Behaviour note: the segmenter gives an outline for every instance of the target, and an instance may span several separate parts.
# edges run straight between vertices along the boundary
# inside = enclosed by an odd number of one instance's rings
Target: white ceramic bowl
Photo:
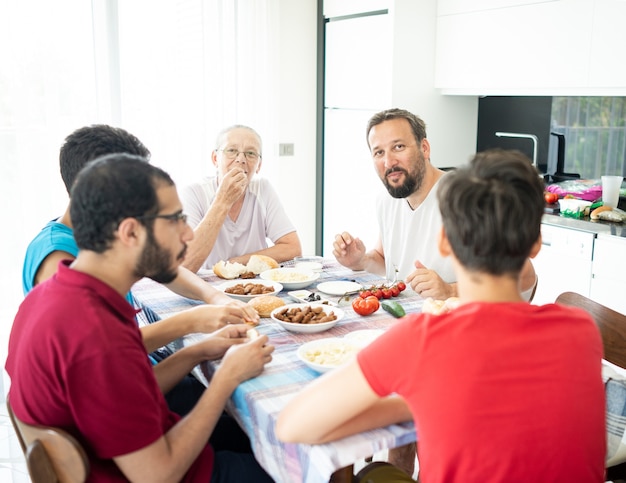
[[[366,329],[364,330],[359,330],[353,331],[345,335],[344,339],[349,341],[361,347],[364,347],[368,345],[372,342],[378,337],[384,333],[384,329]]]
[[[360,346],[344,338],[324,338],[308,342],[299,347],[297,353],[298,358],[311,369],[320,373],[327,372],[351,361],[360,349]]]
[[[271,318],[288,331],[302,333],[313,333],[322,332],[328,330],[334,326],[343,318],[344,314],[343,310],[326,304],[314,303],[296,303],[292,304],[288,304],[275,309],[270,313]],[[277,318],[275,314],[294,308],[303,308],[308,306],[315,307],[321,307],[325,314],[329,315],[332,311],[336,317],[335,320],[328,322],[306,324],[285,322]]]
[[[275,295],[283,289],[283,286],[279,283],[268,280],[254,279],[237,279],[235,280],[231,280],[224,282],[216,287],[216,288],[232,298],[246,302],[253,298],[263,295]],[[245,285],[249,283],[260,284],[272,288],[272,291],[267,293],[254,295],[240,295],[226,292],[226,289],[240,284]]]
[[[294,258],[294,267],[300,269],[309,270],[315,272],[321,272],[323,269],[323,257],[317,256],[304,256]]]
[[[287,290],[293,290],[302,289],[310,285],[319,278],[320,274],[309,270],[305,270],[288,267],[283,268],[278,268],[265,271],[260,274],[260,278],[266,280],[278,282]]]

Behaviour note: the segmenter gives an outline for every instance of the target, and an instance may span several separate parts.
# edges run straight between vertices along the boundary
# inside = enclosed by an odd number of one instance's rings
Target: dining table
[[[316,445],[285,443],[278,439],[274,430],[278,415],[290,399],[309,383],[322,375],[307,366],[297,355],[298,348],[308,341],[331,337],[342,337],[356,330],[386,329],[399,320],[381,308],[367,316],[358,315],[352,308],[351,301],[359,293],[339,294],[321,293],[317,288],[322,282],[337,281],[353,281],[365,288],[391,283],[377,275],[362,271],[353,271],[342,266],[333,259],[324,258],[319,276],[306,290],[324,297],[345,313],[334,327],[320,333],[297,333],[288,331],[271,318],[262,318],[256,329],[269,337],[269,341],[275,348],[272,360],[260,375],[242,383],[237,387],[227,404],[226,410],[238,423],[250,438],[252,450],[259,463],[277,483],[344,483],[352,480],[354,464],[381,451],[415,442],[417,438],[413,422],[407,422],[367,431],[324,444]],[[139,307],[148,307],[162,319],[202,303],[177,295],[164,286],[149,279],[142,279],[133,286],[132,293]],[[408,287],[394,298],[408,314],[421,311],[423,299]],[[212,374],[219,365],[219,361],[205,361],[194,368],[193,373],[204,385],[209,386]],[[176,350],[202,340],[207,334],[189,334],[169,344],[171,349]],[[197,274],[209,284],[217,287],[226,280],[218,278],[211,270],[201,270]],[[287,303],[295,303],[286,289],[276,294]],[[293,266],[293,260],[281,264],[282,268]]]

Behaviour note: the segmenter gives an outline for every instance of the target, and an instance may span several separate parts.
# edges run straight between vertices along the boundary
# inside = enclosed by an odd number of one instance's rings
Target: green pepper
[[[403,317],[406,313],[404,309],[398,302],[390,300],[382,300],[381,305],[383,309],[392,315],[397,318]]]

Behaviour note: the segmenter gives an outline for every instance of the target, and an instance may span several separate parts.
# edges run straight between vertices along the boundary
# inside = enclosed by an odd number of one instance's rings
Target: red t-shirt
[[[507,304],[470,303],[441,316],[418,314],[408,316],[359,353],[358,362],[372,389],[381,396],[396,392],[408,402],[414,418],[419,442],[420,479],[423,483],[442,482],[603,482],[605,454],[605,398],[601,374],[602,344],[599,332],[591,317],[581,310],[552,304],[540,307],[525,303]]]
[[[169,410],[161,392],[146,354],[134,316],[135,311],[124,298],[103,282],[83,273],[71,269],[64,263],[60,263],[58,272],[52,279],[35,287],[21,305],[14,322],[10,338],[6,369],[11,378],[10,399],[15,415],[27,423],[59,427],[74,435],[85,447],[91,464],[90,481],[127,481],[112,460],[114,456],[130,453],[149,445],[166,433],[180,418]],[[207,445],[191,467],[183,481],[210,481],[213,464],[213,450]]]

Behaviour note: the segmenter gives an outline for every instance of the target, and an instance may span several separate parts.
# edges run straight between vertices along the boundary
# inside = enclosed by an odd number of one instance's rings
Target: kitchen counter
[[[614,223],[600,220],[580,219],[569,218],[558,215],[544,214],[542,219],[542,223],[566,228],[589,232],[598,235],[611,235],[626,238],[626,225],[623,223]]]

